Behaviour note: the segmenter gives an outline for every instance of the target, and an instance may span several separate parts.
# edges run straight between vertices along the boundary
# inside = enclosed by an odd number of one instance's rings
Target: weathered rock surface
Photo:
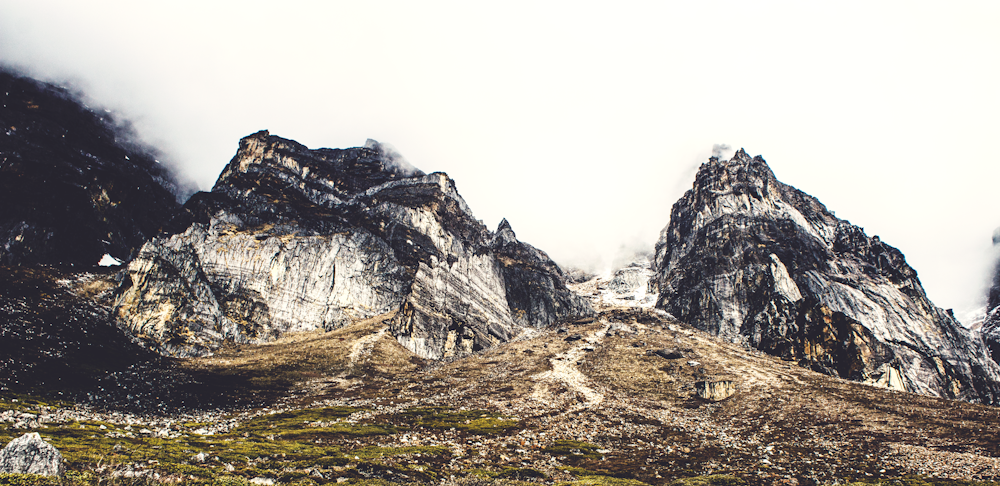
[[[48,476],[61,476],[65,470],[65,465],[63,457],[55,447],[43,441],[37,432],[31,432],[13,440],[0,451],[0,472],[10,473],[33,474]]]
[[[0,128],[0,250],[0,265],[58,264],[93,267],[107,254],[120,260],[128,260],[148,238],[154,235],[179,207],[172,190],[177,190],[172,177],[164,167],[157,163],[151,150],[134,142],[128,126],[116,126],[109,114],[90,111],[64,89],[0,71]]]
[[[391,314],[390,330],[403,345],[421,357],[436,358],[465,354],[510,340],[524,327],[542,327],[557,321],[594,313],[587,303],[566,288],[560,269],[542,252],[517,240],[505,220],[495,235],[475,219],[450,178],[444,173],[423,174],[389,149],[373,141],[360,148],[311,150],[295,142],[260,132],[246,138],[210,193],[196,193],[167,227],[168,233],[149,241],[131,263],[117,296],[115,310],[122,328],[161,353],[177,356],[204,355],[228,339],[237,342],[265,342],[286,332],[336,328],[373,317]]]
[[[993,237],[994,253],[999,256],[994,264],[993,279],[988,293],[987,306],[987,314],[981,329],[984,339],[989,347],[992,358],[996,361],[1000,362],[1000,228],[994,231]]]
[[[729,162],[713,158],[701,166],[693,187],[673,207],[670,221],[657,244],[655,264],[659,292],[658,307],[703,330],[800,363],[828,374],[928,395],[994,403],[1000,400],[1000,367],[990,358],[982,339],[966,330],[948,313],[934,306],[927,298],[914,270],[907,265],[901,252],[834,215],[816,199],[778,181],[761,157],[751,158],[741,149]]]

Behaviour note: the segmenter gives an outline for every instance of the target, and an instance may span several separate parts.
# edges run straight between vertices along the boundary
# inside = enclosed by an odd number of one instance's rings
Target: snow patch
[[[106,267],[111,266],[119,266],[123,264],[123,261],[113,257],[109,254],[104,254],[100,261],[99,260],[98,265]]]

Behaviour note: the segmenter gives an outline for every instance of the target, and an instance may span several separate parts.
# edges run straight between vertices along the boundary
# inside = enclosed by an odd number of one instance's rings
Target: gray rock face
[[[831,375],[928,395],[994,403],[1000,398],[1000,367],[992,361],[982,340],[928,300],[917,277],[900,252],[829,212],[818,200],[778,181],[761,157],[750,158],[742,149],[728,162],[714,158],[700,167],[694,186],[673,206],[670,223],[663,231],[656,250],[655,265],[659,296],[657,306],[705,331],[789,359]]]
[[[116,297],[115,310],[121,326],[141,341],[164,354],[179,356],[205,355],[225,341],[262,343],[287,332],[336,328],[377,316],[391,314],[390,330],[403,345],[421,357],[436,358],[465,354],[510,340],[524,327],[538,327],[594,312],[585,301],[566,289],[560,269],[542,252],[517,240],[505,220],[495,235],[475,219],[449,177],[442,173],[424,174],[373,140],[362,148],[311,150],[297,143],[261,132],[242,139],[240,148],[210,193],[196,193],[185,205],[182,213],[166,226],[170,233],[149,241],[131,263]]]
[[[1000,362],[1000,256],[997,260],[994,264],[994,275],[991,286],[988,292],[987,309],[987,314],[981,329],[984,339],[989,347],[992,358],[996,361]],[[1000,228],[994,231],[993,237],[994,253],[1000,255]]]
[[[38,433],[32,432],[13,440],[0,451],[0,472],[9,473],[34,474],[48,476],[61,476],[65,470],[64,458],[56,448],[42,440]]]

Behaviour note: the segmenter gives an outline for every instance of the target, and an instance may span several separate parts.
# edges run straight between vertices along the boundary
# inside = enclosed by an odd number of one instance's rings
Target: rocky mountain
[[[846,221],[838,219],[815,198],[778,181],[762,157],[751,158],[741,149],[729,162],[713,158],[699,168],[693,187],[673,207],[669,225],[662,231],[655,257],[656,282],[659,290],[658,307],[706,332],[791,360],[830,375],[928,395],[994,403],[1000,400],[1000,368],[990,357],[982,339],[963,328],[950,313],[934,306],[927,298],[915,271],[906,262],[902,253]]]
[[[981,329],[985,340],[990,350],[991,355],[995,361],[1000,362],[1000,227],[993,233],[994,254],[998,255],[998,259],[994,264],[993,280],[989,289],[988,294],[986,311],[987,313]]]
[[[177,187],[168,170],[158,163],[152,150],[137,143],[128,126],[118,125],[110,114],[94,112],[78,101],[76,96],[65,89],[0,70],[0,128],[0,219],[0,265],[44,264],[95,266],[106,253],[120,260],[128,260],[148,238],[153,236],[179,207],[173,192]]]
[[[439,358],[466,354],[511,340],[527,327],[537,327],[594,313],[588,303],[567,289],[560,269],[542,252],[518,240],[505,220],[494,234],[475,219],[450,178],[444,173],[424,174],[393,151],[373,141],[360,148],[314,150],[263,131],[246,137],[210,192],[196,193],[166,227],[167,232],[148,241],[130,264],[116,297],[114,310],[122,328],[152,348],[171,356],[205,355],[229,340],[238,343],[263,343],[289,332],[336,328],[366,320],[377,320],[408,349],[420,357]]]

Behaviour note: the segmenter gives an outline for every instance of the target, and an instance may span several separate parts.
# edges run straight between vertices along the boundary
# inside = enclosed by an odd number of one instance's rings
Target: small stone
[[[686,357],[687,353],[679,349],[673,348],[665,348],[657,350],[652,350],[647,352],[647,355],[653,355],[658,356],[665,359],[678,359]]]
[[[577,341],[583,339],[583,336],[580,334],[574,334],[569,336],[564,339],[567,342],[572,342]]]

